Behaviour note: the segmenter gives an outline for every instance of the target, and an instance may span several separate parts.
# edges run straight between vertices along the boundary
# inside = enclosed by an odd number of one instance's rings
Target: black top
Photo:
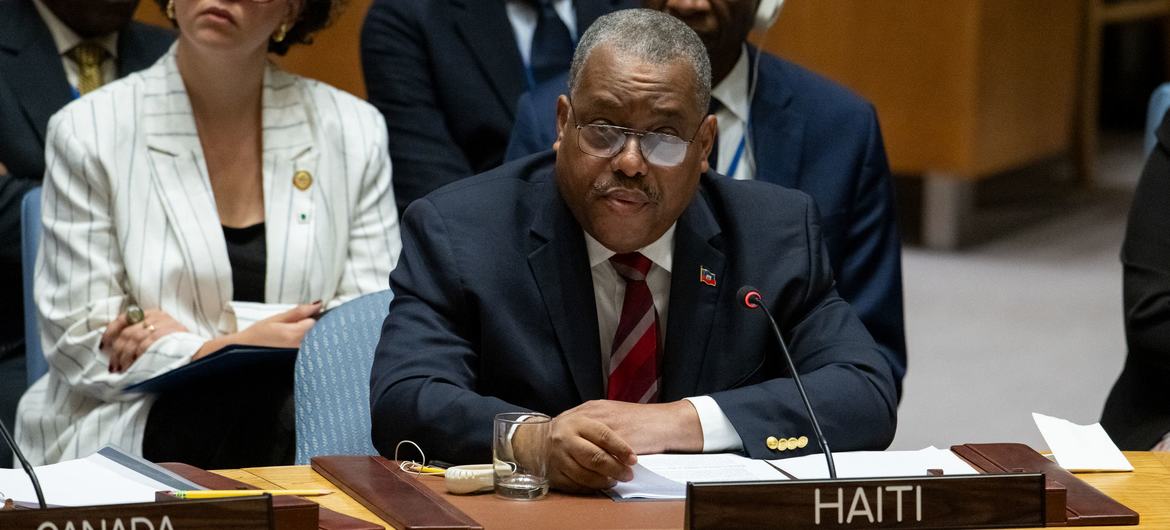
[[[234,301],[264,302],[264,294],[266,271],[266,249],[265,226],[263,222],[243,228],[234,228],[223,225],[223,230],[232,273],[233,297]]]
[[[1170,210],[1166,205],[1170,195],[1170,113],[1163,120],[1157,133],[1157,144],[1149,157],[1136,189],[1128,220],[1121,256],[1123,267],[1123,304],[1128,353],[1124,368],[1107,401],[1101,421],[1102,425],[1121,449],[1145,451],[1151,449],[1170,429],[1170,403],[1166,391],[1170,378]]]

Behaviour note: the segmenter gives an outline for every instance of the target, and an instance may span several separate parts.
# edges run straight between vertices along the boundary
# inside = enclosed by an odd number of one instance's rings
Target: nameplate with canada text
[[[7,530],[214,530],[230,529],[237,530],[272,530],[273,518],[271,495],[253,497],[107,505],[79,507],[53,507],[45,509],[22,509],[0,510],[0,528]]]
[[[687,529],[772,528],[850,529],[869,528],[926,528],[939,529],[962,528],[1012,528],[1045,526],[1045,478],[1039,473],[996,474],[887,478],[753,482],[687,483],[685,522]]]

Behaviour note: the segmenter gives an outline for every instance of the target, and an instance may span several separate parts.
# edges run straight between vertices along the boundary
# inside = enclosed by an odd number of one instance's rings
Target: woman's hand
[[[230,344],[239,344],[285,348],[298,348],[305,334],[316,322],[315,318],[321,310],[322,303],[318,301],[308,304],[301,304],[287,311],[257,322],[243,331],[217,338],[204,343],[192,358],[193,360],[201,358]]]
[[[109,357],[109,371],[116,373],[125,372],[151,345],[161,338],[172,333],[189,331],[185,327],[168,314],[159,309],[145,310],[143,321],[131,324],[126,313],[122,313],[108,325],[102,337],[100,349]]]

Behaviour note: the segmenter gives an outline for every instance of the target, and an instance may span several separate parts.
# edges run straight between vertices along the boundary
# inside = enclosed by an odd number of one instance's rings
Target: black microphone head
[[[759,292],[753,287],[749,285],[745,285],[737,291],[737,299],[746,307],[750,309],[758,308],[762,299]]]

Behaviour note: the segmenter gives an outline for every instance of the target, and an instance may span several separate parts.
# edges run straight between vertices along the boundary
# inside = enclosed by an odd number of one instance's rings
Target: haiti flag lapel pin
[[[706,268],[702,266],[700,268],[699,281],[702,283],[713,287],[717,285],[716,276],[713,272]]]

